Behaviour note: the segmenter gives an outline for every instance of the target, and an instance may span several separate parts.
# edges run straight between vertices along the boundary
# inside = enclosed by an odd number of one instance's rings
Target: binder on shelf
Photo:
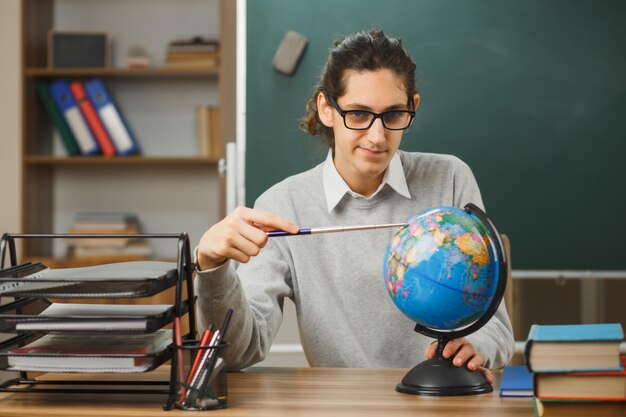
[[[97,78],[84,83],[88,95],[95,108],[119,155],[123,156],[138,153],[139,149],[136,141],[132,133],[101,79]]]
[[[113,156],[117,153],[115,147],[103,125],[91,102],[87,96],[85,89],[81,81],[72,81],[69,86],[74,98],[76,101],[93,135],[97,141],[101,149],[103,155],[109,157]]]
[[[89,128],[79,109],[77,104],[73,97],[68,84],[64,79],[60,79],[50,85],[50,92],[56,104],[66,120],[71,131],[76,139],[82,155],[88,156],[100,153],[100,148],[95,138]]]
[[[48,83],[42,80],[37,80],[36,89],[41,101],[59,135],[66,151],[69,156],[81,155],[81,151],[78,146],[76,139],[73,134],[63,115],[55,103],[53,98],[50,92]]]

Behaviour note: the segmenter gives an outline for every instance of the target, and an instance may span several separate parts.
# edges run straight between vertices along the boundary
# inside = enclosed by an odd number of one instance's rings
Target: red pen
[[[189,372],[186,382],[187,385],[190,385],[199,365],[204,352],[207,349],[198,349],[192,366]],[[211,324],[204,332],[200,342],[200,346],[203,347],[207,346],[211,338],[213,325]],[[184,402],[184,395],[181,395],[181,402]]]

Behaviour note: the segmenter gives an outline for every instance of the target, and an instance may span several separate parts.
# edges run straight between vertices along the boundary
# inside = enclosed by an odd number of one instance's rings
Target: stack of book
[[[526,362],[534,378],[534,393],[533,404],[536,416],[626,416],[626,356],[620,356],[619,346],[624,337],[622,326],[618,323],[605,324],[563,325],[533,325],[530,330],[525,350]]]
[[[40,79],[37,83],[37,92],[43,105],[50,117],[61,138],[64,148],[69,156],[82,156],[103,155],[108,157],[129,155],[138,153],[139,149],[137,143],[127,123],[118,109],[101,79],[95,79],[84,82],[79,80],[69,81],[64,79],[60,79],[50,83]]]
[[[200,37],[173,41],[169,43],[166,54],[166,64],[169,67],[184,68],[217,68],[219,65],[219,41],[214,39],[207,39]]]
[[[126,236],[109,238],[70,238],[66,239],[69,251],[69,256],[75,258],[99,258],[111,258],[116,261],[125,260],[137,260],[144,259],[152,254],[152,249],[145,241],[130,236]],[[139,233],[139,221],[136,215],[131,213],[98,212],[77,213],[73,224],[67,233],[76,234],[106,234],[131,235]]]

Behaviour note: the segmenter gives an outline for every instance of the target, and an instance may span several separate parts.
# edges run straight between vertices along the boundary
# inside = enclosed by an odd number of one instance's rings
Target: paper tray
[[[0,332],[24,333],[43,332],[82,333],[90,332],[135,333],[151,333],[172,322],[175,315],[175,306],[157,305],[109,305],[97,304],[91,305],[79,304],[51,303],[45,300],[31,298],[14,302],[4,306],[0,310]],[[49,315],[53,307],[59,310],[67,310],[66,315]],[[188,304],[185,300],[181,314],[185,314],[188,310]],[[47,308],[47,315],[40,315]]]
[[[143,261],[125,262],[101,265],[90,267],[58,269],[41,268],[41,263],[34,269],[32,274],[24,276],[4,270],[0,272],[0,295],[16,297],[77,298],[135,298],[151,296],[164,290],[176,284],[178,277],[176,264],[167,262]]]
[[[17,350],[26,347],[37,339],[31,334],[21,335],[0,344],[0,370],[13,371],[77,373],[138,373],[151,371],[172,357],[171,338],[171,331],[160,330],[160,337],[161,341],[159,350],[145,353],[109,353],[116,351],[112,349],[103,349],[97,353],[88,353],[92,350],[88,347],[85,352],[78,352],[78,349],[71,349],[72,353],[45,351],[41,351],[34,347],[27,353],[18,353]],[[128,348],[128,352],[132,352],[133,348]],[[82,347],[79,341],[76,346]],[[67,342],[66,346],[74,346]]]
[[[3,292],[1,296],[22,297],[67,298],[138,298],[152,296],[174,285],[177,279],[175,275],[158,279],[134,280],[98,281],[80,282],[65,280],[37,280],[37,285],[25,290],[20,290]],[[54,285],[44,289],[40,284],[49,284]]]

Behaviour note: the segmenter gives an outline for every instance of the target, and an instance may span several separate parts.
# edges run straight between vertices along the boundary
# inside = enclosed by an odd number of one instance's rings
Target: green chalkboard
[[[480,185],[487,211],[501,231],[511,236],[514,269],[626,269],[626,23],[626,2],[618,0],[467,0],[251,0],[247,2],[247,64],[246,193],[248,206],[268,187],[288,176],[312,167],[326,156],[321,141],[298,131],[298,123],[332,41],[340,35],[376,26],[401,39],[418,65],[419,87],[422,99],[414,124],[404,137],[401,149],[454,154],[470,164]],[[296,73],[291,78],[273,71],[271,61],[286,30],[296,30],[311,41]]]

